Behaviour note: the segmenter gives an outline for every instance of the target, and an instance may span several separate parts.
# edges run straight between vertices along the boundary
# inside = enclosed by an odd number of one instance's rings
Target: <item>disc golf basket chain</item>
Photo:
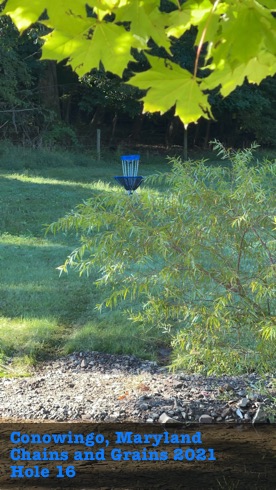
[[[133,193],[140,185],[143,180],[143,176],[138,176],[138,172],[140,157],[140,155],[126,155],[121,157],[122,164],[123,176],[116,176],[114,177],[119,184],[125,188],[129,195],[133,194]]]

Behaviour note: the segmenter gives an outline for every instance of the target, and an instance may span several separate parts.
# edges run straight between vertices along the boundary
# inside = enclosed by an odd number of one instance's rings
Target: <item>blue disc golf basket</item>
[[[138,171],[139,165],[140,155],[127,155],[121,157],[122,164],[123,176],[116,176],[114,177],[119,184],[125,188],[130,196],[140,185],[143,180],[143,176],[138,176]]]

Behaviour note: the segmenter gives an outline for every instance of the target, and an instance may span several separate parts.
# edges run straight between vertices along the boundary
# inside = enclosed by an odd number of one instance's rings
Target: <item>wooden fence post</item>
[[[99,129],[97,129],[97,158],[99,162],[101,158],[101,130]]]

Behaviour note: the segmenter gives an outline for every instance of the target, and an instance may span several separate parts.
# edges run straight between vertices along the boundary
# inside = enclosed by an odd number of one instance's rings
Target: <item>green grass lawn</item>
[[[0,151],[0,285],[1,289],[0,304],[0,373],[17,374],[27,372],[29,366],[40,360],[74,351],[98,350],[113,353],[124,353],[135,354],[144,358],[155,359],[160,332],[150,333],[131,323],[123,311],[106,311],[101,313],[95,310],[95,305],[101,303],[103,291],[96,288],[93,283],[97,276],[79,278],[77,273],[64,274],[60,277],[56,267],[62,264],[76,243],[75,237],[45,235],[44,225],[49,224],[68,212],[77,204],[97,193],[116,192],[125,192],[117,186],[113,177],[121,174],[121,164],[118,156],[99,162],[92,158],[75,155],[69,159],[69,155],[50,152],[20,151],[16,148],[12,148],[8,155]],[[141,173],[146,176],[158,170],[167,170],[166,158],[155,158],[156,163],[141,163]]]

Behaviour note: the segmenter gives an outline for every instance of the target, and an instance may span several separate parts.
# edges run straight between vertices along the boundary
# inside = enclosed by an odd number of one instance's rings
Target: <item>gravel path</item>
[[[172,374],[167,369],[149,361],[142,361],[132,356],[122,356],[92,352],[73,354],[52,362],[43,363],[29,378],[0,378],[0,418],[4,421],[28,420],[37,421],[66,421],[119,422],[127,421],[140,422],[158,422],[162,423],[180,421],[207,423],[215,422],[262,423],[275,422],[276,407],[275,403],[276,395],[270,375],[266,377],[265,388],[261,392],[257,387],[259,379],[255,374],[236,377],[225,376],[217,377],[206,377],[182,373]]]

